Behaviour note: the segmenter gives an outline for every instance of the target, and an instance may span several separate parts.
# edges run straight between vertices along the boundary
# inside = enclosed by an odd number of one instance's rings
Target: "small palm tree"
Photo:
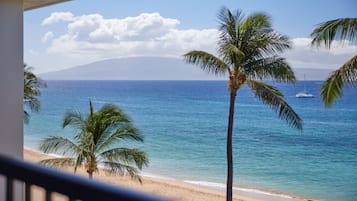
[[[67,112],[63,121],[63,128],[70,126],[74,127],[77,131],[73,140],[68,138],[51,136],[45,139],[40,143],[40,149],[46,153],[52,152],[64,155],[64,158],[54,158],[41,161],[42,164],[53,167],[72,166],[75,172],[79,166],[84,166],[91,180],[93,177],[93,173],[98,171],[98,164],[102,164],[111,173],[118,173],[123,174],[126,172],[130,174],[132,178],[142,181],[138,175],[138,169],[142,169],[143,166],[147,166],[149,162],[145,152],[138,149],[132,148],[119,147],[122,141],[131,140],[143,142],[143,138],[138,131],[133,125],[128,115],[123,112],[120,108],[112,104],[106,104],[98,111],[95,112],[91,101],[89,103],[89,115],[84,115],[77,112]]]
[[[34,112],[38,112],[40,108],[40,101],[38,98],[41,94],[40,88],[47,87],[46,83],[42,80],[39,78],[32,72],[33,68],[28,66],[24,63],[24,96],[23,101],[24,105],[29,107],[30,110]],[[28,124],[29,118],[29,114],[24,108],[24,122]]]
[[[326,107],[332,106],[336,99],[343,96],[343,88],[350,86],[354,87],[356,83],[357,79],[357,55],[355,55],[344,64],[338,69],[332,72],[323,84],[320,91],[321,96]],[[323,43],[328,48],[330,48],[333,41],[335,39],[357,41],[357,18],[341,18],[339,19],[331,20],[323,23],[318,26],[311,34],[313,38],[312,45],[319,46]]]
[[[287,82],[291,82],[295,81],[294,73],[284,59],[277,56],[277,54],[290,47],[288,38],[275,32],[272,28],[267,15],[260,13],[254,14],[244,18],[241,12],[237,11],[234,15],[228,8],[222,8],[219,17],[221,31],[218,46],[219,56],[215,56],[209,53],[202,51],[192,51],[185,54],[184,59],[189,63],[199,65],[202,70],[218,75],[224,75],[228,76],[228,87],[230,94],[230,100],[227,135],[227,192],[226,197],[227,201],[232,201],[232,195],[233,174],[232,141],[232,137],[234,117],[235,101],[237,93],[245,84],[251,89],[255,96],[265,104],[269,105],[275,112],[291,126],[302,130],[302,121],[299,117],[284,99],[283,94],[275,87],[259,81],[265,79]]]

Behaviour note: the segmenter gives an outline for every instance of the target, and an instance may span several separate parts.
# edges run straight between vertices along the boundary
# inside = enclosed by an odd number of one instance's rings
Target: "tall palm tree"
[[[338,69],[332,72],[323,84],[320,91],[321,96],[326,107],[332,106],[336,99],[343,96],[343,88],[350,86],[354,87],[356,83],[357,79],[357,55],[355,55],[344,64]],[[335,39],[354,41],[357,41],[357,18],[338,18],[340,19],[331,20],[320,24],[310,35],[313,37],[312,44],[313,46],[320,46],[322,42],[328,48],[330,48],[333,41]]]
[[[47,87],[46,83],[42,80],[39,78],[32,72],[33,68],[28,66],[24,63],[24,95],[23,102],[25,106],[29,107],[30,110],[34,112],[38,112],[40,108],[40,101],[38,98],[41,94],[40,88]],[[29,114],[24,108],[24,121],[26,124],[29,120]]]
[[[112,104],[105,104],[99,111],[94,111],[92,102],[90,100],[89,105],[89,114],[85,115],[81,113],[72,111],[66,113],[63,122],[63,128],[70,126],[74,127],[77,131],[73,139],[53,136],[45,139],[40,143],[40,149],[46,153],[57,153],[65,156],[62,158],[54,158],[41,161],[42,164],[53,167],[72,166],[75,172],[79,166],[84,166],[91,180],[93,177],[93,173],[98,171],[98,164],[103,164],[110,173],[118,173],[123,174],[126,172],[130,174],[132,178],[137,179],[141,182],[140,178],[138,175],[138,169],[142,169],[143,166],[147,166],[149,162],[145,153],[139,149],[120,147],[120,144],[128,140],[143,142],[143,137],[133,125],[128,115],[118,107]]]
[[[256,13],[245,18],[239,10],[233,14],[228,8],[222,8],[218,16],[220,24],[220,35],[218,45],[219,57],[203,51],[192,51],[185,54],[184,58],[186,62],[200,66],[202,70],[218,75],[224,75],[228,76],[228,87],[230,94],[230,101],[228,121],[227,138],[227,201],[232,201],[233,169],[232,146],[232,137],[234,117],[235,101],[238,90],[246,85],[251,89],[255,96],[265,104],[269,105],[278,114],[280,118],[286,121],[289,125],[298,129],[302,129],[302,121],[300,118],[284,99],[284,95],[275,87],[260,81],[264,79],[275,80],[281,82],[292,82],[296,80],[292,70],[282,57],[281,58],[276,55],[291,46],[287,37],[279,34],[272,29],[268,15],[261,13]]]

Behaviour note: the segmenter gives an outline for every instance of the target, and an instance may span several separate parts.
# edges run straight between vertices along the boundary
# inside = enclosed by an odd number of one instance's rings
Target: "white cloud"
[[[46,18],[42,21],[42,25],[48,25],[56,23],[62,21],[74,21],[75,19],[74,15],[70,12],[55,12],[50,15],[50,16]]]
[[[44,36],[42,37],[41,41],[44,43],[46,43],[52,39],[53,39],[54,35],[53,32],[49,31],[50,32],[46,32]]]
[[[143,13],[137,16],[120,19],[115,18],[109,19],[105,19],[102,15],[96,14],[92,14],[80,16],[71,16],[72,21],[68,22],[67,29],[65,33],[54,38],[47,50],[49,53],[66,55],[72,57],[85,57],[99,59],[118,57],[137,56],[180,56],[188,51],[195,49],[204,49],[211,52],[215,50],[216,41],[219,33],[216,29],[197,30],[192,29],[188,30],[181,30],[176,27],[181,23],[177,19],[165,18],[158,13]],[[45,19],[46,23],[51,23],[63,19],[67,19],[56,13]]]
[[[357,46],[355,43],[354,45],[349,41],[334,41],[331,46],[332,54],[337,55],[342,55],[354,53],[357,53]]]
[[[67,28],[63,34],[49,31],[41,38],[49,45],[46,53],[88,62],[102,59],[135,56],[153,56],[178,57],[191,50],[204,50],[208,52],[215,53],[219,30],[213,29],[178,29],[180,21],[176,19],[166,18],[157,13],[143,13],[137,16],[124,18],[120,19],[116,18],[106,18],[99,14],[91,14],[79,16],[75,16],[71,13],[58,12],[54,13],[43,21],[43,24],[51,24],[61,21],[67,21]],[[292,38],[293,48],[282,55],[290,63],[293,68],[308,68],[335,69],[340,66],[357,52],[357,45],[345,41],[342,46],[339,42],[335,41],[330,49],[322,47],[319,48],[311,47],[311,38]]]
[[[339,67],[349,59],[357,53],[357,45],[353,45],[353,44],[345,41],[342,45],[340,41],[333,41],[332,45],[330,49],[323,47],[325,46],[317,47],[311,47],[311,38],[297,38],[293,39],[292,38],[293,46],[292,50],[286,52],[282,56],[286,58],[289,63],[295,68],[308,68],[331,69],[335,69]]]

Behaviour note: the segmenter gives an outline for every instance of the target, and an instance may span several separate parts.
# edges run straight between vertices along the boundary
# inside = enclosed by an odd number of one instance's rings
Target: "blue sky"
[[[357,17],[357,0],[273,0],[269,1],[263,0],[214,0],[210,1],[204,0],[160,0],[144,1],[135,0],[125,1],[109,0],[105,1],[93,0],[76,0],[64,3],[25,12],[24,21],[24,59],[27,64],[34,66],[36,73],[49,72],[110,58],[133,56],[155,56],[178,57],[191,49],[199,49],[214,52],[215,48],[217,28],[217,13],[223,5],[233,10],[241,9],[246,16],[254,12],[264,12],[271,16],[273,27],[279,32],[289,36],[293,43],[293,49],[283,55],[294,68],[308,68],[335,69],[345,61],[357,52],[356,44],[345,43],[342,45],[337,43],[331,50],[323,49],[314,49],[309,46],[310,34],[317,24],[331,19],[347,17]]]

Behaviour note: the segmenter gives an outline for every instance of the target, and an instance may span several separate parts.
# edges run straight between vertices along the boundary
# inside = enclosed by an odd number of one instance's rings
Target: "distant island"
[[[182,60],[177,58],[155,57],[131,57],[127,58],[123,58],[103,60],[58,71],[39,74],[39,77],[45,80],[226,80],[226,77],[217,77],[203,72],[199,67],[187,64]],[[293,68],[299,80],[303,80],[303,74],[307,75],[307,80],[324,80],[332,70],[302,68]]]

